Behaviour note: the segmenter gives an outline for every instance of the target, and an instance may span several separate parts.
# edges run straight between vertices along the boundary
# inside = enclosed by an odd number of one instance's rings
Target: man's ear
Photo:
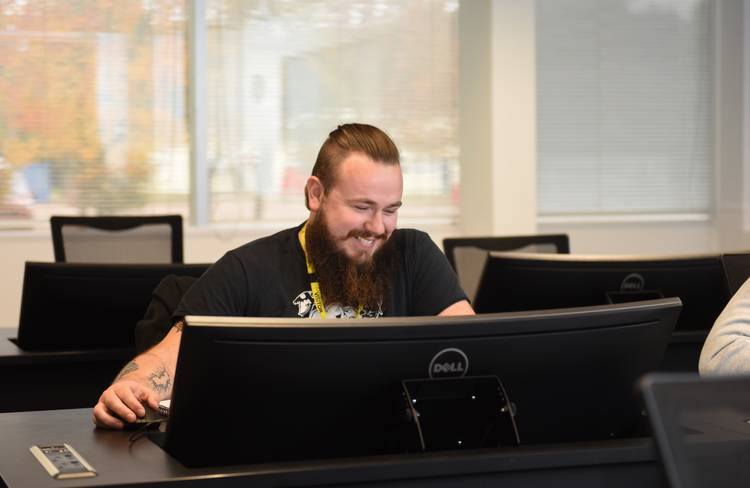
[[[322,183],[317,176],[310,176],[306,183],[306,192],[308,200],[308,206],[311,211],[318,211],[322,203],[325,191]]]

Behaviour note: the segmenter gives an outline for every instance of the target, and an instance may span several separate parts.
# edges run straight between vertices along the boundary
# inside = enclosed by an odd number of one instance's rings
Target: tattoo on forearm
[[[182,332],[184,328],[185,322],[182,320],[178,320],[173,326],[176,331],[178,332]]]
[[[162,366],[154,372],[150,374],[148,379],[150,386],[152,390],[158,393],[166,393],[171,389],[172,383],[170,376],[165,367]]]
[[[125,365],[117,376],[114,381],[115,382],[119,380],[125,376],[139,369],[139,368],[138,364],[134,361],[130,361],[129,363]]]

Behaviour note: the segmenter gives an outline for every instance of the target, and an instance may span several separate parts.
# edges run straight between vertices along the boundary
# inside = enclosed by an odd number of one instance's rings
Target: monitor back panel
[[[18,338],[18,346],[27,350],[74,350],[85,349],[134,347],[134,331],[136,322],[141,319],[151,299],[152,292],[162,278],[170,274],[192,276],[199,276],[208,268],[209,264],[150,264],[146,265],[55,263],[40,263],[26,262]]]
[[[261,328],[191,326],[190,316],[182,339],[167,436],[167,450],[186,465],[207,465],[380,454],[408,451],[408,429],[403,430],[405,408],[400,381],[429,378],[435,361],[442,361],[448,351],[460,350],[466,359],[459,374],[498,377],[516,408],[518,428],[522,444],[592,440],[633,435],[640,410],[632,389],[637,378],[658,365],[680,308],[676,300],[658,311],[645,310],[611,318],[625,324],[604,326],[578,312],[554,322],[554,330],[544,330],[535,317],[489,325],[476,323],[493,320],[491,315],[469,317],[449,328],[432,327],[429,317],[420,329],[390,326],[387,319],[375,321],[383,326],[319,329],[312,323],[293,328],[283,325]],[[219,410],[237,421],[211,422],[214,410],[198,399],[214,396],[216,391],[232,391],[228,397],[219,400]]]
[[[624,259],[591,259],[577,260],[575,256],[533,257],[518,257],[491,253],[481,279],[475,302],[475,309],[482,313],[586,306],[657,298],[679,297],[683,303],[683,310],[676,327],[676,331],[708,331],[728,301],[729,293],[720,257],[716,256],[682,259],[646,260]]]

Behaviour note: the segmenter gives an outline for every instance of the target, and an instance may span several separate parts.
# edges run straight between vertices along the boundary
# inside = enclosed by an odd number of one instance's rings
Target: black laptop
[[[750,483],[750,376],[702,378],[694,374],[656,374],[646,376],[641,382],[641,388],[654,434],[671,487],[675,488],[722,487],[747,487]]]
[[[164,277],[171,274],[200,277],[210,264],[99,264],[26,262],[17,343],[23,350],[72,350],[114,348],[134,348],[134,331],[136,322],[142,318],[151,298],[152,291]]]

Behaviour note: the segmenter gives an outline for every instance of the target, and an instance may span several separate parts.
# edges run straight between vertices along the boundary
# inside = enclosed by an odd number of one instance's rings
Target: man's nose
[[[366,224],[366,230],[371,233],[375,235],[379,236],[385,233],[385,228],[383,220],[382,212],[376,210]]]

